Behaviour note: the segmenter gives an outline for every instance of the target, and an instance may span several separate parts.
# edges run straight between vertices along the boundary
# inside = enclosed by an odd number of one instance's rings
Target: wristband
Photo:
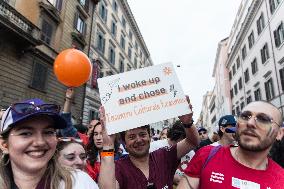
[[[108,150],[103,149],[102,152],[114,152],[114,149],[106,149]]]
[[[107,157],[114,156],[114,152],[106,152],[102,151],[101,153],[100,151],[100,156],[103,157]]]
[[[183,124],[183,127],[186,128],[191,128],[193,125],[194,121],[192,120],[191,122],[187,124]]]

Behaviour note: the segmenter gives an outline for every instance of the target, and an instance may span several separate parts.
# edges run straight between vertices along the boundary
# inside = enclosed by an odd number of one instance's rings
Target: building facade
[[[284,17],[284,11],[283,0],[261,0],[247,1],[243,0],[241,5],[229,38],[228,47],[228,54],[227,67],[229,70],[229,78],[231,85],[230,94],[232,101],[232,113],[236,114],[240,113],[244,106],[252,101],[261,100],[265,100],[270,102],[278,107],[283,113],[284,95],[283,97],[284,85],[284,46],[284,31],[283,27]]]
[[[99,91],[97,85],[97,78],[125,72],[147,66],[153,65],[149,52],[129,6],[126,0],[101,0],[98,5],[94,13],[92,32],[92,36],[90,48],[90,58],[92,59],[94,74],[86,86],[86,92],[84,106],[83,123],[88,124],[93,119],[98,119],[98,110],[101,105],[99,95]]]
[[[65,98],[66,87],[58,82],[53,72],[53,63],[55,58],[60,51],[69,48],[77,48],[87,54],[89,50],[89,42],[91,38],[91,29],[92,13],[98,1],[90,0],[67,1],[61,0],[31,0],[27,1],[23,0],[0,0],[0,35],[5,37],[0,37],[0,106],[7,106],[14,102],[29,98],[40,98],[48,102],[63,105]],[[85,91],[84,86],[75,89],[76,93],[76,97],[73,103],[72,114],[77,122],[81,122],[82,118],[83,101]]]

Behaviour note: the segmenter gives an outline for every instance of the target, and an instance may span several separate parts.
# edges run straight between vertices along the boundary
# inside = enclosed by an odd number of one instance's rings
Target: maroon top
[[[149,160],[149,179],[147,180],[142,171],[133,164],[128,156],[115,162],[115,170],[116,178],[118,182],[121,189],[143,189],[147,188],[148,183],[154,183],[157,189],[173,189],[173,180],[175,172],[180,162],[177,158],[177,148],[175,144],[174,146],[170,147],[165,147],[150,153]]]

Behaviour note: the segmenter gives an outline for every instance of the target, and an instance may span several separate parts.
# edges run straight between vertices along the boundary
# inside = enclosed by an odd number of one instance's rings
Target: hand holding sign
[[[105,114],[105,110],[103,106],[102,105],[99,109],[100,119],[100,121],[102,129],[103,145],[103,149],[106,150],[112,149],[114,148],[115,134],[109,136],[105,125],[106,121]]]
[[[189,105],[190,111],[189,113],[181,116],[179,116],[180,121],[184,124],[191,124],[192,120],[193,113],[192,110],[192,105],[190,104],[190,100],[188,95],[186,95],[186,99]]]

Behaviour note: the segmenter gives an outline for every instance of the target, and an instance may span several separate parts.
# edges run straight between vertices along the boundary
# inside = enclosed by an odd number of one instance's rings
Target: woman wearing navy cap
[[[56,134],[55,130],[66,127],[66,123],[58,114],[60,107],[53,104],[45,104],[41,99],[34,99],[19,103],[14,104],[7,109],[4,114],[1,121],[0,132],[1,136],[0,143],[1,150],[0,155],[0,189],[77,189],[81,188],[88,189],[98,189],[97,184],[84,172],[77,170],[68,170],[60,166],[54,158],[57,142]]]

